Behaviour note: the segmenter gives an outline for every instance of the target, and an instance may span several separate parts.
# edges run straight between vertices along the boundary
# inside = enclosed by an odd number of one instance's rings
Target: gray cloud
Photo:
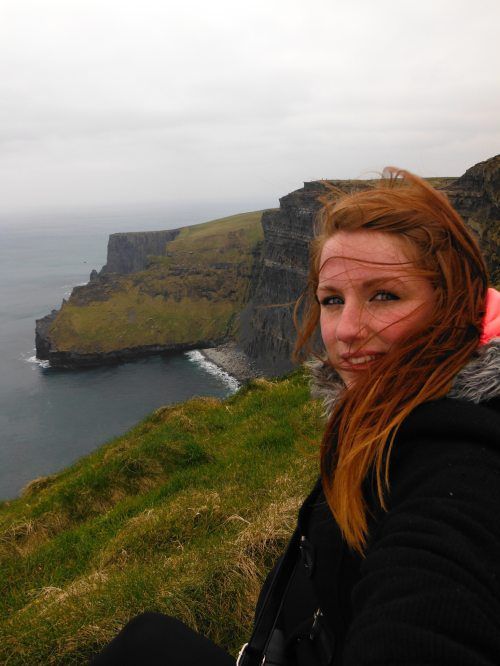
[[[143,202],[238,200],[270,205],[304,180],[320,177],[356,177],[394,163],[425,175],[458,175],[471,165],[498,152],[500,143],[497,28],[500,12],[497,1],[481,0],[474,4],[460,0],[423,0],[419,3],[355,0],[350,3],[316,0],[306,5],[298,0],[257,0],[253,3],[194,0],[181,6],[162,0],[44,0],[3,0],[0,10],[0,193],[4,210]]]

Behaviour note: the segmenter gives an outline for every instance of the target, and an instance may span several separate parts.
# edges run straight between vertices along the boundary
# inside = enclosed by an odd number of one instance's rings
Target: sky
[[[389,164],[405,168],[424,176],[457,176],[476,163],[500,152],[500,49],[498,39],[500,4],[497,0],[389,0],[251,0],[183,0],[0,0],[0,213],[152,206],[211,206],[223,201],[228,213],[276,206],[280,197],[315,178],[371,178]]]

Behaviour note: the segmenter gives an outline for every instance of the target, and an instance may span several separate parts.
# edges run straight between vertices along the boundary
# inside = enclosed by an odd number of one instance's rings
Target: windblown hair
[[[323,206],[318,215],[319,229],[311,248],[310,272],[306,290],[296,305],[295,318],[298,334],[294,355],[298,359],[310,354],[318,328],[320,307],[317,296],[321,251],[326,240],[339,231],[371,230],[394,234],[406,244],[414,263],[403,268],[430,280],[435,292],[434,308],[429,318],[380,358],[369,372],[361,373],[359,380],[342,393],[328,422],[321,446],[321,472],[326,498],[347,543],[363,555],[367,541],[369,508],[364,490],[369,482],[374,483],[381,507],[386,510],[386,496],[389,491],[389,466],[391,450],[398,430],[408,414],[420,404],[446,396],[456,373],[464,366],[479,344],[488,284],[486,266],[475,240],[444,194],[409,172],[388,167],[375,187],[339,197],[339,191],[326,184],[326,194],[319,199]]]

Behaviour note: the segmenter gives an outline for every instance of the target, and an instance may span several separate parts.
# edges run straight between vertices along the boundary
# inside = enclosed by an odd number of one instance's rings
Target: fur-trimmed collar
[[[470,360],[457,374],[447,397],[479,403],[500,396],[500,337],[496,337],[479,347]],[[311,391],[312,397],[322,399],[326,417],[331,414],[335,403],[345,387],[343,382],[338,374],[328,362],[317,359],[305,363],[311,377]]]

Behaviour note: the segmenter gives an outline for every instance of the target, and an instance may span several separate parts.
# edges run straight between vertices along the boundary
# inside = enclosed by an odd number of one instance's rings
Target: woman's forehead
[[[347,258],[366,263],[374,262],[381,263],[398,263],[411,262],[412,258],[409,253],[406,239],[397,235],[379,231],[358,230],[356,231],[340,231],[328,238],[324,243],[321,254],[320,267],[329,259],[336,258]]]
[[[380,281],[408,276],[416,266],[409,255],[405,241],[392,234],[376,231],[365,231],[361,230],[352,232],[339,232],[325,241],[320,258],[319,283],[334,279],[341,280],[372,282]]]

